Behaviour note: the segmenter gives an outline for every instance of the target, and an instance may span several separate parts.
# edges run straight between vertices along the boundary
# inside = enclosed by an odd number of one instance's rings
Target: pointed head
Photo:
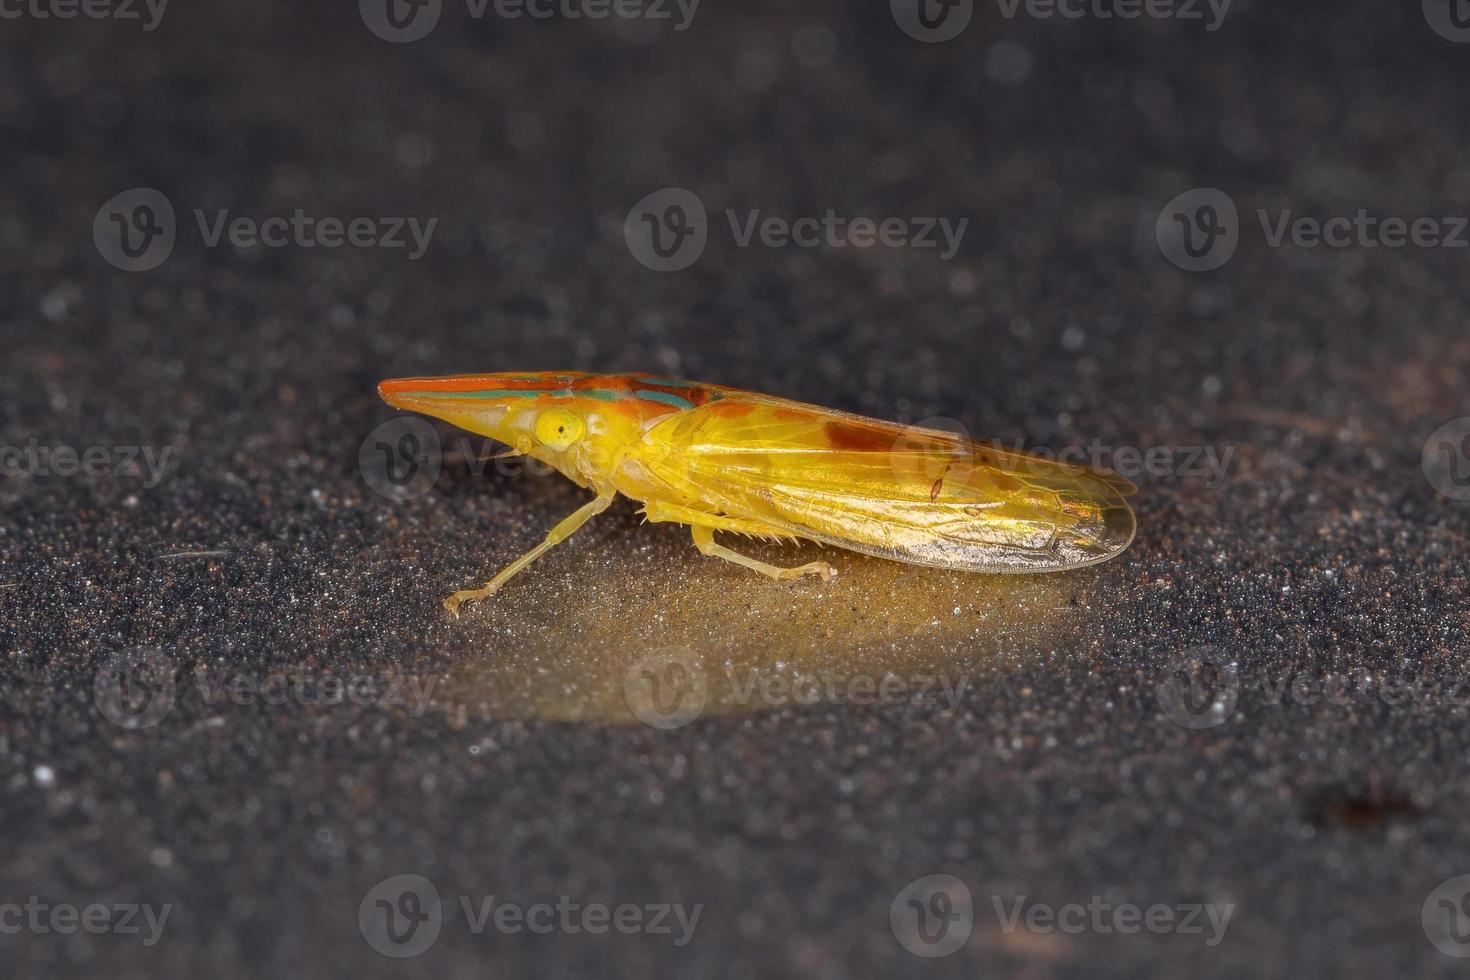
[[[391,406],[440,418],[464,429],[493,439],[552,465],[576,481],[586,485],[596,473],[594,449],[605,448],[608,436],[615,436],[622,430],[617,418],[585,389],[592,375],[566,372],[505,373],[385,380],[378,385],[380,397]]]

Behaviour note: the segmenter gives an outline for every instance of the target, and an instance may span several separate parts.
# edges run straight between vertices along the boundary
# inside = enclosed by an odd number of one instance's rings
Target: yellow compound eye
[[[565,409],[553,408],[539,413],[534,424],[534,433],[537,440],[547,447],[558,452],[565,450],[581,438],[585,430],[584,422],[578,415]]]

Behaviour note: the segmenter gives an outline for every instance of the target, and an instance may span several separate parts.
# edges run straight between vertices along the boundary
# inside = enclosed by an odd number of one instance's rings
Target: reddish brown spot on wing
[[[843,422],[829,421],[823,425],[823,433],[832,449],[845,451],[868,452],[884,452],[893,449],[893,439],[881,432],[862,426],[857,426]]]
[[[755,410],[755,405],[745,402],[730,400],[715,401],[711,408],[711,412],[718,417],[725,418],[740,418],[748,415]]]

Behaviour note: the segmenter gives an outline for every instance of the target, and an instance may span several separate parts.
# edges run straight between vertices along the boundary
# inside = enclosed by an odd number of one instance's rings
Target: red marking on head
[[[447,393],[481,391],[491,389],[538,391],[554,391],[581,384],[583,378],[596,377],[572,372],[518,372],[507,374],[498,373],[392,379],[379,382],[378,391],[383,398],[411,391],[439,392]]]
[[[585,376],[580,376],[569,385],[562,385],[570,388],[573,392],[593,390],[628,392],[632,389],[628,375],[614,375],[590,374]]]

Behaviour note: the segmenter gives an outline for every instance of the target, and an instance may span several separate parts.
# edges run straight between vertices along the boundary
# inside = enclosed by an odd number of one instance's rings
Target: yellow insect
[[[482,588],[457,592],[443,603],[455,615],[462,603],[490,596],[522,569],[609,506],[618,493],[643,502],[647,520],[688,524],[697,549],[777,579],[837,574],[825,561],[780,568],[730,550],[715,541],[716,530],[767,539],[803,539],[918,565],[982,572],[1015,573],[1072,569],[1107,560],[1126,550],[1135,533],[1134,515],[1123,497],[1135,488],[1113,473],[1018,454],[936,430],[898,425],[739,389],[640,374],[612,375],[543,372],[485,374],[391,380],[379,384],[380,397],[393,406],[428,414],[511,446],[511,455],[527,454],[550,465],[597,496],[554,527],[546,539],[503,569]]]

